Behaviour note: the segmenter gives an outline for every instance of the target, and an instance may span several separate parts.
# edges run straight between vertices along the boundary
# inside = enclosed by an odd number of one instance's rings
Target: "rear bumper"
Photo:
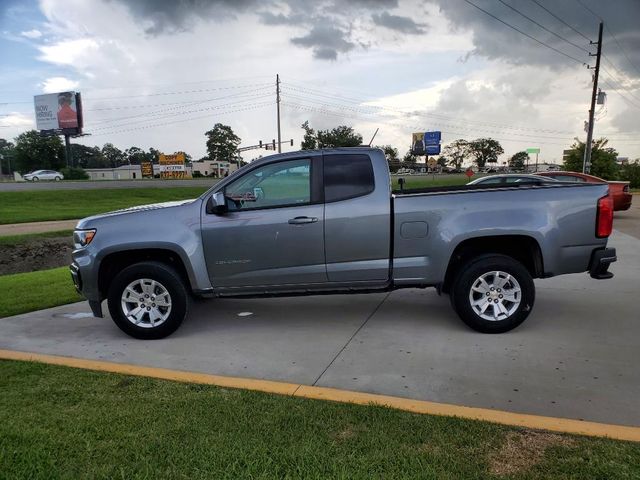
[[[615,275],[608,271],[609,265],[617,260],[616,252],[615,248],[605,248],[594,251],[589,266],[589,272],[591,277],[595,279],[607,279],[611,278]]]
[[[629,193],[624,193],[614,197],[614,211],[618,211],[627,210],[632,206],[633,195]]]

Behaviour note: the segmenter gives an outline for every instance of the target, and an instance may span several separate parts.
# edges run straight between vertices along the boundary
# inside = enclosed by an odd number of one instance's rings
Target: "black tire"
[[[526,268],[519,262],[510,257],[503,255],[492,254],[478,257],[472,260],[458,272],[451,289],[451,299],[454,309],[461,319],[471,328],[482,333],[502,333],[512,330],[522,323],[529,315],[533,307],[535,299],[535,287],[532,277]],[[499,319],[485,319],[477,313],[471,303],[470,294],[474,285],[485,274],[492,278],[490,273],[495,271],[504,272],[516,281],[520,288],[519,305],[509,314],[500,312],[500,307],[488,304],[487,312],[491,306],[491,316],[497,308]],[[516,303],[495,298],[500,304],[505,306],[505,310],[515,307]],[[480,300],[487,293],[474,293],[474,300]],[[502,295],[493,289],[487,297]],[[516,286],[510,279],[506,286]],[[505,289],[505,296],[509,290]]]
[[[61,177],[60,176],[56,176],[54,180],[57,181],[61,181]]]
[[[189,303],[189,295],[184,282],[176,271],[171,267],[160,262],[147,261],[135,264],[124,269],[112,280],[108,293],[108,307],[112,318],[117,326],[124,332],[137,339],[160,339],[171,335],[181,325],[187,314]],[[156,326],[151,326],[150,316],[143,317],[141,324],[148,327],[136,325],[128,319],[123,310],[122,301],[122,296],[125,290],[131,283],[142,279],[149,279],[160,283],[170,297],[171,306],[168,317],[163,322]],[[149,298],[143,301],[149,302]]]
[[[34,182],[38,182],[39,180],[39,178],[37,177],[33,177],[32,180]]]

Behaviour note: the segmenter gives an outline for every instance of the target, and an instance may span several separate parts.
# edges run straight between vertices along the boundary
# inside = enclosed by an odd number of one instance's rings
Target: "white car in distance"
[[[23,180],[35,182],[42,180],[60,181],[64,179],[63,174],[59,172],[51,170],[37,170],[24,175]]]

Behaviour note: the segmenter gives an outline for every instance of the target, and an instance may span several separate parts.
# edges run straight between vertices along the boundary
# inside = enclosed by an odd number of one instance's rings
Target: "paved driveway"
[[[614,265],[615,279],[597,282],[582,274],[537,281],[538,291],[535,310],[526,322],[510,334],[482,335],[469,330],[452,311],[447,297],[439,297],[434,290],[400,290],[389,294],[197,301],[187,322],[170,338],[157,341],[136,341],[122,334],[109,319],[93,319],[86,304],[80,303],[0,320],[0,348],[227,375],[267,379],[347,389],[449,403],[561,417],[640,426],[640,315],[637,301],[640,294],[640,240],[616,231],[610,243],[618,248],[620,261]]]

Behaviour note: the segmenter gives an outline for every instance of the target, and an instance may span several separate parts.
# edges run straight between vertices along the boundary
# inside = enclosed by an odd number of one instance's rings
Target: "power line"
[[[561,18],[556,15],[547,8],[541,4],[538,0],[530,0],[533,2],[563,24],[581,36],[586,40],[590,42],[592,40]]]
[[[555,32],[549,29],[535,20],[523,13],[521,11],[510,5],[503,0],[497,0],[501,3],[512,10],[516,12],[520,15],[533,23],[544,30],[560,39],[577,48],[587,53],[591,53],[588,50],[581,46],[576,44]]]
[[[627,54],[626,49],[624,49],[608,26],[605,23],[605,27],[620,49],[630,65],[633,67],[636,72],[640,75],[640,70],[636,66],[631,60]]]
[[[143,94],[120,96],[93,98],[89,96],[83,97],[83,103],[106,100],[116,100],[134,98],[141,98],[170,95],[177,95],[215,91],[233,89],[252,87],[260,87],[270,85],[272,83],[256,83],[252,84],[239,85],[222,87],[188,90],[166,92]],[[21,104],[32,104],[33,100],[29,101],[7,102],[0,101],[0,105]]]
[[[503,20],[494,15],[475,4],[469,0],[464,0],[465,2],[479,10],[503,24],[521,34],[545,47],[574,61],[583,65],[588,66],[588,64],[550,45],[523,31]]]
[[[270,93],[265,95],[261,95],[254,98],[243,100],[239,102],[233,102],[225,104],[202,108],[193,110],[163,114],[152,120],[155,120],[194,113],[215,110],[231,106],[236,106],[248,102],[252,102],[256,99],[270,97]],[[148,122],[150,119],[144,119],[135,121],[95,128],[93,131],[107,130],[124,126]]]
[[[246,97],[253,98],[257,96],[259,97],[262,94],[255,94],[257,91],[265,90],[266,86],[261,89],[257,89],[245,92],[229,95],[202,100],[199,100],[187,102],[183,102],[172,107],[155,111],[156,112],[146,112],[136,115],[121,117],[112,117],[104,119],[99,119],[90,123],[93,125],[114,122],[135,118],[146,117],[169,111],[180,109],[195,105],[199,105],[219,100],[231,98]]]
[[[604,22],[604,20],[601,16],[596,13],[586,5],[580,0],[576,0],[582,7],[588,11],[593,15],[599,20]]]
[[[211,118],[210,114],[203,115],[186,119],[182,119],[149,125],[128,129],[120,130],[109,132],[101,132],[91,136],[110,135],[124,133],[162,126],[171,125],[177,123],[183,123],[204,118]],[[274,105],[273,101],[256,104],[250,107],[225,111],[223,112],[217,112],[216,115],[222,115],[244,111],[255,110],[270,105]]]

